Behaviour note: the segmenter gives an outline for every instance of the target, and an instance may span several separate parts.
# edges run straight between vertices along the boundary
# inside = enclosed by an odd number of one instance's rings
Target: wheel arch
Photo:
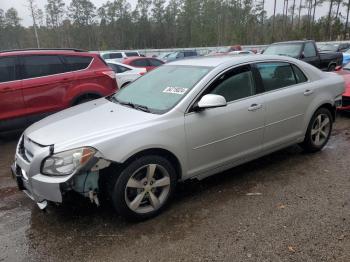
[[[314,113],[321,108],[325,108],[329,110],[331,112],[333,120],[333,122],[335,121],[336,113],[336,107],[329,103],[325,103],[321,105],[320,105],[315,111]]]
[[[91,98],[96,99],[102,97],[102,95],[100,93],[96,92],[85,92],[87,93],[82,93],[78,95],[74,98],[73,98],[71,102],[71,106],[77,105],[79,101],[80,101],[87,98]]]

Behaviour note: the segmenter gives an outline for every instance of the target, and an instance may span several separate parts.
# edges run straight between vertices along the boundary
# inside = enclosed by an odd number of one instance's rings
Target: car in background
[[[344,52],[343,53],[343,66],[344,66],[349,63],[350,63],[350,49],[349,49]]]
[[[343,55],[339,52],[319,52],[316,46],[316,43],[312,40],[304,40],[300,41],[290,41],[284,42],[274,43],[270,45],[264,50],[263,54],[272,55],[279,55],[292,57],[301,60],[310,64],[324,71],[335,71],[338,66],[342,66]]]
[[[146,69],[144,68],[138,68],[134,67],[124,64],[116,62],[113,60],[105,60],[106,62],[112,69],[116,74],[116,78],[117,84],[119,88],[123,88],[124,87],[146,73]]]
[[[338,110],[350,112],[350,62],[343,67],[343,68],[336,72],[344,78],[345,82],[345,91],[343,95],[342,96],[342,105],[336,109],[338,109]]]
[[[99,205],[99,194],[104,194],[112,203],[118,214],[132,220],[143,220],[156,216],[164,210],[174,195],[177,182],[189,179],[202,179],[294,144],[300,144],[306,152],[316,152],[322,150],[330,138],[335,117],[335,105],[339,102],[344,91],[344,80],[336,74],[325,73],[306,63],[292,58],[277,56],[245,56],[204,57],[200,59],[185,59],[166,64],[145,75],[113,95],[60,112],[33,125],[26,130],[19,140],[12,169],[19,188],[38,204],[40,208],[45,208],[49,202],[64,203],[70,193],[78,193]]]
[[[21,129],[42,118],[48,115],[66,108],[114,93],[117,89],[114,72],[107,65],[101,57],[97,54],[70,49],[71,50],[46,50],[29,49],[25,50],[0,51],[0,132]]]
[[[163,61],[156,58],[146,57],[132,57],[130,58],[124,59],[122,62],[123,64],[138,68],[144,68],[148,72],[159,66],[163,65],[164,63]]]
[[[139,57],[141,56],[139,52],[137,51],[103,51],[105,52],[100,52],[101,57],[106,60],[107,59],[114,59],[118,62],[126,58],[133,57]]]
[[[337,44],[329,43],[320,43],[322,44],[317,44],[318,50],[321,52],[329,52],[327,51],[334,52],[344,52],[349,49],[350,49],[350,43],[341,43]]]
[[[227,46],[219,48],[217,51],[212,51],[214,52],[209,53],[209,55],[223,55],[228,54],[233,51],[241,51],[242,49],[241,45],[235,45],[231,46]]]
[[[252,51],[246,50],[243,50],[239,51],[234,51],[227,53],[230,55],[241,55],[256,54]]]
[[[183,51],[179,51],[171,53],[165,57],[164,56],[163,61],[168,62],[175,61],[175,60],[199,56],[199,54],[194,50],[185,50]]]

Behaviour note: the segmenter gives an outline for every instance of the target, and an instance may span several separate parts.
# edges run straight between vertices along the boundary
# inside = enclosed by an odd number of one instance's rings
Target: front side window
[[[308,58],[309,57],[315,57],[316,55],[316,50],[314,44],[310,42],[307,42],[304,47],[304,57]]]
[[[12,81],[16,79],[16,70],[15,72],[16,66],[16,58],[14,57],[2,57],[4,58],[0,58],[0,83]]]
[[[257,64],[257,68],[260,73],[264,88],[266,92],[270,91],[296,84],[297,82],[295,78],[294,73],[290,64],[289,63],[281,62],[269,62],[267,63],[261,63]]]
[[[60,59],[57,55],[32,55],[30,56],[23,56],[22,59],[23,66],[24,72],[24,78],[32,78],[46,76],[65,72],[63,64]]]
[[[219,78],[214,84],[211,88],[211,94],[215,94],[223,96],[226,100],[228,102],[232,101],[251,96],[255,94],[255,87],[253,75],[251,70],[249,66],[244,66],[239,68],[236,68],[226,73],[219,77]]]
[[[92,57],[84,56],[71,56],[65,55],[64,58],[65,59],[66,67],[65,71],[74,71],[86,69],[90,64],[92,60]]]
[[[181,99],[185,97],[190,90],[195,86],[197,82],[205,76],[211,69],[210,67],[194,66],[184,66],[168,65],[159,67],[143,76],[142,79],[138,79],[127,86],[114,95],[114,99],[112,101],[116,100],[123,104],[130,103],[143,106],[149,109],[153,113],[163,113],[169,110],[177,104]]]

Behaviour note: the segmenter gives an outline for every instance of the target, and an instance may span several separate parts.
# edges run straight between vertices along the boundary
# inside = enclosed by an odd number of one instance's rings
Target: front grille
[[[343,96],[342,99],[342,106],[345,107],[350,106],[350,97],[347,97]]]

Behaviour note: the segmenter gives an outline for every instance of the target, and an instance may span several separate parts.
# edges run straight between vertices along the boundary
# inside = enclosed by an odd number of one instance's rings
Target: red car
[[[155,68],[164,64],[164,62],[160,60],[155,58],[145,57],[130,57],[132,58],[128,58],[122,61],[122,63],[128,65],[139,68],[145,68],[147,72],[152,70]]]
[[[337,71],[338,74],[342,75],[345,81],[345,92],[342,97],[342,106],[337,108],[339,109],[337,110],[348,111],[350,112],[350,63],[346,64],[341,70]]]
[[[117,89],[115,74],[98,54],[95,54],[72,49],[62,50],[26,49],[28,50],[20,50],[0,51],[0,132],[23,128],[36,121],[50,114],[58,111],[87,101],[114,93]]]

